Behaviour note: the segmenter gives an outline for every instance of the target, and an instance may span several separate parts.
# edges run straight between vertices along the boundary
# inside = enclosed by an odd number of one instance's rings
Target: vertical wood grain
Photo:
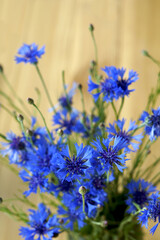
[[[52,118],[48,111],[49,105],[43,89],[33,66],[22,64],[16,65],[14,62],[14,57],[19,47],[24,43],[29,43],[36,42],[39,46],[46,45],[46,53],[39,62],[42,72],[46,80],[51,95],[55,103],[62,90],[61,75],[62,70],[66,70],[66,81],[71,84],[74,81],[81,82],[84,86],[88,108],[91,106],[91,98],[88,97],[87,92],[88,69],[91,61],[94,57],[94,48],[88,28],[89,24],[93,23],[95,27],[95,35],[98,47],[99,59],[99,67],[103,67],[106,65],[116,65],[118,68],[123,66],[129,69],[134,69],[139,73],[140,79],[135,85],[136,90],[127,101],[122,115],[134,119],[142,112],[150,89],[155,85],[158,68],[147,59],[141,55],[141,50],[146,49],[158,59],[160,55],[160,33],[159,29],[160,21],[160,1],[156,0],[61,0],[0,0],[0,29],[1,33],[0,42],[0,63],[2,63],[7,76],[15,88],[19,95],[25,102],[28,97],[36,98],[34,87],[38,86],[41,91],[43,100],[42,99],[41,108],[48,122]],[[20,180],[18,180],[3,167],[0,167],[0,194],[10,198],[13,193],[17,191],[17,185],[21,187]],[[21,239],[18,235],[18,225],[8,218],[0,215],[0,239],[5,240],[16,240]],[[0,110],[0,132],[5,133],[11,129],[18,130],[17,124],[2,110]],[[5,91],[9,94],[11,94],[2,80],[1,81],[0,89]],[[153,237],[147,235],[145,239],[157,239],[158,233]],[[79,100],[77,96],[75,100],[75,105],[79,106]],[[0,95],[0,101],[4,101]],[[159,154],[155,149],[155,155]]]

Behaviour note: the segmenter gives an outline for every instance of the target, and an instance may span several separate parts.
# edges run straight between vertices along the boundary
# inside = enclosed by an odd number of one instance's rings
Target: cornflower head
[[[109,133],[108,137],[110,138],[115,137],[120,137],[125,140],[127,144],[126,149],[129,153],[131,151],[135,151],[137,150],[139,145],[141,142],[142,134],[136,135],[132,135],[132,132],[137,128],[137,124],[136,126],[135,121],[130,121],[129,127],[128,130],[125,130],[124,127],[125,123],[125,119],[124,118],[121,120],[116,121],[112,124],[109,124],[109,127],[107,127],[107,132]],[[133,141],[137,141],[137,143],[135,142]],[[132,148],[129,147],[131,146]]]
[[[101,167],[102,171],[105,172],[111,171],[112,173],[114,165],[119,169],[119,171],[123,172],[123,169],[126,168],[125,162],[129,159],[124,158],[126,157],[126,152],[122,151],[127,147],[127,144],[125,140],[120,137],[117,137],[110,139],[111,138],[103,139],[101,142],[100,139],[98,139],[91,144],[95,147],[96,147],[94,154],[94,157]],[[112,142],[112,146],[111,144]]]
[[[79,183],[76,183],[74,190],[70,193],[64,193],[64,194],[62,198],[62,202],[63,202],[65,206],[67,206],[70,211],[72,212],[77,211],[78,213],[82,213],[83,211],[83,203],[82,196],[79,192],[80,185],[81,186],[83,186]],[[102,207],[103,203],[99,195],[92,192],[92,187],[89,183],[83,182],[83,185],[86,189],[87,190],[85,194],[85,211],[88,217],[95,217],[97,210],[98,206],[101,205]]]
[[[8,155],[10,162],[11,163],[18,164],[18,163],[20,159],[20,155],[24,152],[25,152],[26,148],[26,143],[24,137],[16,136],[17,135],[12,132],[10,132],[6,134],[6,140],[7,138],[8,142],[1,142],[1,144],[4,149],[1,150],[2,157]]]
[[[73,101],[72,102],[73,98],[72,100],[74,93],[75,95],[75,91],[77,88],[78,84],[74,82],[73,85],[73,86],[67,93],[67,85],[64,86],[65,90],[65,94],[64,94],[58,99],[58,103],[59,102],[62,109],[64,109],[62,108],[69,110],[70,112],[71,108]]]
[[[92,152],[91,148],[87,146],[83,147],[83,145],[82,143],[79,147],[77,143],[75,144],[76,152],[76,153],[71,156],[70,155],[68,146],[65,147],[67,148],[62,149],[61,154],[61,155],[62,156],[56,157],[55,161],[54,161],[58,168],[57,173],[58,178],[62,181],[66,180],[69,181],[77,180],[81,175],[81,177],[86,175],[88,170],[91,168],[90,159],[92,156]]]
[[[129,90],[128,88],[131,84],[137,80],[138,80],[138,75],[135,71],[131,70],[130,70],[127,78],[125,78],[124,74],[125,76],[126,69],[122,68],[117,68],[113,66],[107,67],[101,69],[108,75],[107,79],[112,79],[115,84],[114,89],[115,95],[115,99],[119,99],[119,97],[129,96],[130,92],[134,91],[134,89]]]
[[[28,182],[29,190],[28,190],[23,193],[27,196],[28,196],[32,193],[37,193],[38,186],[40,188],[40,192],[44,192],[47,191],[48,193],[50,188],[51,190],[51,184],[49,183],[49,179],[45,176],[48,175],[41,172],[28,172],[25,170],[21,170],[19,174],[19,175],[24,182]]]
[[[143,225],[141,226],[145,225],[146,228],[148,228],[148,220],[150,219],[154,221],[155,222],[157,222],[156,225],[155,225],[150,229],[150,233],[153,235],[157,228],[160,222],[160,202],[159,198],[160,198],[159,192],[155,192],[157,193],[151,195],[150,198],[148,205],[145,209],[143,209],[138,217],[139,222]]]
[[[103,101],[110,102],[111,102],[115,99],[116,100],[122,97],[128,96],[134,89],[129,90],[129,86],[138,79],[138,75],[135,71],[131,70],[130,69],[129,74],[127,78],[124,77],[126,70],[123,68],[117,68],[113,66],[108,67],[107,65],[104,69],[103,67],[102,69],[107,75],[107,76],[104,80],[99,83],[95,83],[92,81],[90,76],[89,75],[88,87],[88,91],[92,94],[95,101],[97,101],[100,95],[102,94],[103,98]]]
[[[38,45],[34,44],[36,43],[29,44],[25,44],[25,42],[22,46],[22,47],[19,48],[18,52],[18,56],[15,56],[15,59],[16,63],[20,63],[21,62],[34,64],[38,62],[38,58],[42,58],[41,57],[45,52],[45,46],[44,46],[40,49],[38,51]]]
[[[79,112],[77,111],[76,110],[69,113],[66,109],[62,109],[64,110],[57,111],[53,116],[53,126],[58,126],[55,129],[56,131],[60,129],[62,129],[64,133],[65,134],[69,135],[73,132],[74,132],[78,133],[82,131],[83,127],[83,125],[79,120]]]
[[[43,203],[39,203],[37,211],[29,208],[30,215],[29,216],[28,227],[21,227],[19,236],[20,235],[26,240],[32,239],[33,240],[50,240],[54,237],[58,236],[60,232],[60,225],[56,215],[51,215],[51,213],[50,209],[46,207]]]
[[[77,223],[78,225],[78,229],[81,229],[86,224],[85,221],[85,216],[83,212],[80,212],[75,209],[73,210],[69,209],[65,210],[63,207],[59,206],[58,210],[58,214],[61,215],[63,215],[64,227],[68,229],[73,230],[74,228],[74,224]]]
[[[141,209],[147,205],[149,201],[150,194],[156,191],[156,187],[155,187],[150,183],[149,183],[143,179],[139,179],[138,181],[131,180],[131,182],[127,184],[126,189],[127,187],[128,191],[127,195],[128,197],[126,201],[125,200],[126,204],[130,207],[127,210],[128,213],[132,213],[136,212],[137,208],[136,208],[135,204],[139,205],[139,206]]]
[[[102,81],[98,84],[97,84],[92,81],[91,76],[89,76],[88,85],[88,92],[91,93],[95,101],[97,101],[101,93],[103,96],[103,100],[107,102],[112,102],[114,98],[115,95],[114,88],[115,83],[110,79],[106,79],[103,81]]]
[[[143,112],[140,118],[140,120],[144,122],[145,124],[145,131],[147,135],[149,135],[151,141],[152,141],[156,139],[156,137],[160,136],[160,107],[158,107],[157,110],[153,109],[152,108],[152,113],[154,114],[150,115],[149,113],[145,111]]]

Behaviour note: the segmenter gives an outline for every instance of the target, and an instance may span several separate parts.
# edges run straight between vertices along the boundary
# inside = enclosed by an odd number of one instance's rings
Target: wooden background
[[[136,70],[139,74],[140,80],[134,85],[136,90],[126,102],[123,116],[134,119],[142,112],[146,102],[148,94],[156,82],[157,73],[159,69],[148,59],[141,55],[141,51],[144,49],[148,50],[155,58],[160,59],[160,0],[0,0],[0,63],[3,65],[5,73],[19,95],[25,102],[28,97],[36,98],[35,87],[38,86],[41,91],[43,100],[41,108],[48,121],[52,118],[48,111],[49,106],[35,70],[32,65],[28,65],[22,64],[16,65],[14,61],[14,57],[19,47],[24,43],[29,44],[33,42],[46,46],[46,53],[42,58],[40,62],[40,67],[45,78],[54,103],[60,94],[62,89],[61,80],[61,74],[62,70],[66,70],[66,80],[69,84],[74,81],[81,82],[84,86],[85,92],[87,95],[87,89],[86,85],[88,77],[88,68],[91,60],[94,59],[94,48],[88,28],[89,24],[93,23],[95,27],[95,34],[98,47],[99,62],[99,66],[112,65],[119,67]],[[4,167],[0,167],[0,195],[4,198],[12,198],[14,193],[21,187],[20,181]],[[19,225],[9,218],[0,213],[0,240],[19,240],[18,231]],[[16,131],[17,125],[2,109],[0,112],[0,132],[5,133],[11,129]],[[11,94],[2,79],[0,79],[0,89]],[[146,234],[145,240],[159,238],[159,234],[157,231],[154,236]],[[154,156],[158,156],[158,149],[155,149]],[[3,98],[0,95],[0,102],[4,102]],[[76,97],[76,104],[79,105],[79,101]],[[87,96],[88,105],[90,105],[90,101]],[[65,237],[60,237],[60,239],[65,239]]]

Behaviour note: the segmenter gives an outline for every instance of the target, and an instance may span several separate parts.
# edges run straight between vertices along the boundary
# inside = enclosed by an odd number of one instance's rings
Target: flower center
[[[127,81],[123,79],[119,80],[117,82],[118,87],[119,87],[124,91],[128,90],[127,89]]]
[[[21,141],[21,138],[20,137],[16,137],[15,139],[14,137],[11,143],[11,148],[15,150],[23,150],[25,147],[25,143]]]
[[[145,191],[143,190],[136,190],[133,195],[133,201],[138,204],[138,205],[143,206],[143,203],[144,205],[147,201],[147,195]]]

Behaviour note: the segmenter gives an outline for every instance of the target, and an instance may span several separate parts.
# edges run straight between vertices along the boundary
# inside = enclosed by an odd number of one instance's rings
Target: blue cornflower
[[[52,161],[58,166],[59,170],[57,170],[57,175],[60,180],[61,178],[61,181],[64,181],[64,179],[68,181],[71,181],[87,174],[87,168],[88,170],[91,166],[90,163],[90,159],[92,155],[92,151],[91,151],[90,147],[86,146],[84,148],[82,143],[79,147],[77,143],[75,145],[76,150],[76,154],[73,154],[73,156],[70,156],[69,152],[69,148],[68,146],[64,149],[62,149],[61,153],[61,157],[58,158],[56,155],[56,159]]]
[[[71,182],[65,181],[67,180],[61,181],[57,178],[58,183],[54,184],[54,183],[52,184],[51,191],[54,192],[55,197],[57,197],[59,194],[67,192],[70,193],[74,188],[74,184]]]
[[[103,100],[107,102],[109,102],[113,101],[115,94],[114,90],[115,86],[115,82],[114,81],[110,79],[106,79],[98,84],[94,83],[91,79],[91,76],[89,76],[88,86],[88,90],[92,95],[95,101],[97,101],[101,93],[102,95],[103,93]]]
[[[52,171],[52,166],[51,162],[53,156],[54,158],[56,153],[57,154],[58,151],[56,146],[52,144],[53,145],[49,144],[46,139],[42,138],[34,149],[28,153],[28,157],[30,160],[28,168],[31,171],[35,173],[36,172],[48,174]]]
[[[51,214],[50,209],[49,209],[42,203],[38,205],[38,209],[37,211],[30,209],[28,210],[32,213],[29,216],[29,218],[28,227],[21,227],[19,236],[20,235],[27,240],[52,240],[54,236],[55,237],[58,236],[60,232],[60,229],[57,217],[54,214],[51,218]]]
[[[120,137],[126,141],[127,145],[126,150],[129,151],[135,151],[137,150],[139,145],[141,142],[142,134],[136,135],[137,136],[132,135],[132,132],[137,128],[137,124],[136,126],[135,121],[130,121],[130,124],[128,130],[124,130],[125,120],[124,118],[121,120],[115,121],[112,126],[110,123],[108,128],[107,126],[107,130],[109,134],[108,137],[110,138],[114,136],[119,137]],[[131,144],[132,148],[132,149],[129,148]],[[133,141],[137,141],[138,143],[133,142]]]
[[[108,75],[108,78],[106,79],[110,79],[114,81],[115,83],[114,89],[115,93],[115,99],[119,99],[117,98],[127,96],[131,93],[130,92],[134,91],[134,89],[129,90],[128,88],[131,84],[137,80],[138,80],[138,75],[135,71],[131,70],[130,70],[127,78],[124,77],[126,70],[127,69],[121,68],[117,68],[113,66],[107,67],[101,69]]]
[[[126,153],[124,152],[120,153],[119,151],[127,147],[126,143],[127,144],[125,140],[120,137],[116,137],[115,136],[113,145],[111,145],[111,141],[112,143],[113,139],[103,139],[102,142],[98,139],[92,143],[96,148],[94,155],[94,157],[101,165],[103,171],[106,172],[113,169],[113,166],[116,165],[119,170],[120,171],[122,172],[125,167],[126,169],[125,161],[129,159],[125,159],[126,155]]]
[[[46,174],[40,172],[36,172],[32,173],[32,172],[29,173],[25,170],[21,170],[19,174],[21,178],[24,182],[28,182],[29,184],[29,190],[28,190],[23,193],[27,196],[28,196],[32,193],[37,193],[37,190],[39,186],[41,192],[43,192],[51,188],[50,184],[49,183],[47,177],[46,179]]]
[[[74,223],[78,222],[78,227],[79,229],[83,227],[85,224],[85,216],[83,212],[80,212],[75,209],[74,210],[72,209],[73,210],[70,209],[66,210],[60,206],[59,206],[58,210],[58,214],[63,215],[63,218],[62,218],[65,224],[65,228],[70,228],[72,231],[74,228]]]
[[[94,100],[97,101],[101,93],[103,96],[103,100],[107,102],[110,102],[114,100],[115,98],[116,100],[119,99],[121,97],[128,96],[134,89],[129,90],[129,86],[138,79],[138,75],[135,71],[131,70],[130,69],[129,74],[127,78],[124,78],[124,77],[126,70],[123,68],[117,68],[113,66],[107,67],[101,69],[107,74],[107,78],[106,78],[98,84],[97,84],[92,81],[90,75],[89,78],[88,87],[88,91],[92,93]]]
[[[151,195],[149,203],[147,207],[141,211],[141,213],[138,217],[139,222],[143,225],[141,226],[145,225],[146,228],[148,228],[148,219],[152,219],[155,223],[157,221],[159,222],[150,229],[150,233],[153,235],[157,228],[160,222],[160,202],[159,198],[160,196],[158,192],[156,193]]]
[[[145,124],[145,129],[146,135],[147,133],[150,137],[150,140],[153,141],[156,137],[160,136],[160,107],[158,107],[157,110],[152,109],[152,113],[154,114],[150,115],[149,114],[149,113],[145,111],[142,114],[140,118],[140,120],[144,122]]]
[[[65,134],[69,135],[73,132],[77,132],[77,133],[81,132],[83,128],[83,124],[79,121],[79,112],[77,111],[73,111],[69,113],[67,110],[63,109],[64,110],[57,111],[53,116],[53,125],[57,125],[59,126],[55,129],[57,130],[62,129],[64,133]]]
[[[23,46],[19,48],[18,53],[19,56],[15,56],[15,59],[16,63],[20,63],[21,62],[34,64],[38,62],[38,58],[42,58],[41,57],[45,52],[45,46],[44,46],[40,49],[38,51],[38,45],[37,45],[34,43],[33,43],[29,45],[27,44],[23,44]]]
[[[20,157],[21,153],[25,151],[26,146],[25,141],[23,137],[17,136],[12,132],[6,134],[6,137],[8,141],[9,142],[1,143],[2,145],[5,149],[3,149],[2,148],[1,153],[3,156],[8,155],[9,157],[10,163],[15,163],[17,164],[20,159]]]
[[[139,208],[143,208],[146,204],[148,204],[149,199],[149,195],[154,192],[156,191],[156,187],[155,187],[150,183],[142,179],[140,179],[137,181],[131,180],[131,182],[127,184],[126,188],[128,189],[128,193],[127,195],[128,197],[126,201],[125,200],[126,204],[130,207],[127,210],[128,213],[134,213],[137,209],[134,203],[138,204],[141,207]]]
[[[64,193],[63,197],[62,198],[62,202],[63,202],[65,206],[67,206],[70,211],[73,212],[77,211],[78,213],[82,213],[83,211],[83,203],[82,196],[79,192],[79,189],[81,185],[78,182],[74,190],[73,189],[72,193]],[[85,211],[88,217],[95,217],[97,211],[98,205],[102,206],[103,204],[101,200],[101,198],[98,194],[98,193],[93,194],[92,190],[92,186],[88,183],[83,183],[83,185],[87,190],[86,194],[85,195]]]
[[[67,108],[65,109],[71,110],[72,100],[73,96],[75,93],[76,87],[77,89],[78,84],[74,82],[73,85],[73,86],[69,91],[69,92],[64,95],[61,96],[58,100],[62,108]],[[65,84],[65,90],[67,90],[67,86]]]

